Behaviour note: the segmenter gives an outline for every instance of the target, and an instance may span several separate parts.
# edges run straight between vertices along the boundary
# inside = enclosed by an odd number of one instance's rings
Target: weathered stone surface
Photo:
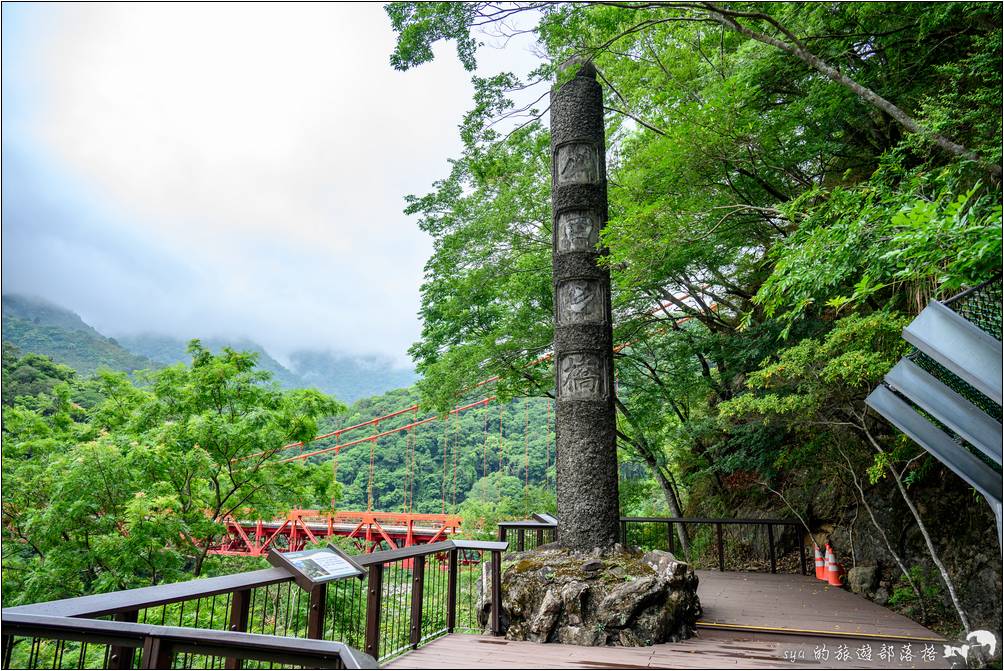
[[[531,640],[542,642],[547,641],[562,609],[563,602],[559,591],[555,589],[550,589],[546,593],[538,611],[530,626]]]
[[[608,645],[637,646],[684,639],[691,636],[702,611],[696,593],[698,578],[687,565],[666,552],[639,553],[618,548],[578,552],[562,548],[541,549],[508,555],[502,578],[502,620],[507,623],[506,637],[511,640],[525,640],[583,645]]]
[[[623,628],[634,616],[643,604],[662,594],[664,585],[655,575],[645,577],[639,577],[626,581],[610,590],[600,603],[596,613],[597,620],[606,627]]]
[[[847,574],[847,579],[848,585],[854,593],[861,594],[867,594],[872,592],[877,584],[879,576],[879,570],[878,566],[859,565],[850,569]]]
[[[552,170],[552,272],[555,293],[554,332],[557,505],[561,526],[560,545],[580,551],[611,547],[618,539],[619,525],[615,410],[612,389],[614,380],[609,270],[596,262],[604,252],[595,247],[608,217],[603,96],[592,64],[574,63],[575,75],[552,90],[550,111]]]

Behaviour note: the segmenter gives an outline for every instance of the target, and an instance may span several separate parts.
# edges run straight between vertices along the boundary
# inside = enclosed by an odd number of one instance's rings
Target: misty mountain
[[[142,335],[119,336],[118,341],[127,349],[164,365],[179,363],[191,363],[191,356],[186,352],[189,340],[158,334],[141,334]],[[217,354],[226,346],[238,351],[250,351],[258,353],[258,367],[272,372],[274,380],[282,387],[286,389],[302,388],[311,386],[276,360],[260,345],[247,339],[201,338],[202,345]]]
[[[315,387],[349,404],[361,398],[379,395],[390,390],[411,386],[418,378],[413,369],[397,366],[390,358],[376,355],[354,356],[327,351],[301,350],[290,355],[290,367],[304,382],[306,386]]]
[[[153,368],[178,363],[190,363],[191,357],[186,351],[189,340],[161,334],[122,335],[117,338],[108,338],[86,323],[73,311],[38,298],[11,294],[2,296],[3,338],[25,352],[44,354],[86,375],[94,372],[101,366],[124,371]],[[328,351],[302,350],[291,354],[289,367],[283,365],[258,344],[248,339],[202,338],[202,344],[215,353],[228,346],[236,350],[258,352],[258,366],[270,371],[278,384],[285,389],[314,387],[347,403],[412,385],[417,378],[413,370],[396,365],[392,359],[378,355],[358,356]]]
[[[12,343],[22,351],[47,355],[57,362],[65,364],[83,374],[93,374],[100,366],[115,370],[128,371],[158,367],[150,359],[136,354],[123,347],[115,339],[106,337],[87,324],[75,312],[38,298],[4,293],[2,297],[2,340]]]

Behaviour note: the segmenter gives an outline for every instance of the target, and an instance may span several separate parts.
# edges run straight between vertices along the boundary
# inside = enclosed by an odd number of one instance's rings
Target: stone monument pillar
[[[550,112],[552,165],[554,325],[554,362],[556,374],[556,400],[555,407],[557,503],[561,545],[576,550],[611,547],[619,540],[618,474],[616,450],[611,311],[609,271],[598,266],[597,260],[604,251],[597,249],[598,233],[607,221],[607,192],[602,94],[593,64],[574,62],[567,66],[578,70],[570,81],[552,89]]]

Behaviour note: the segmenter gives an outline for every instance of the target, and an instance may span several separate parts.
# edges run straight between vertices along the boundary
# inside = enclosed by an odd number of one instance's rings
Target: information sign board
[[[352,577],[362,578],[365,574],[365,570],[347,554],[332,545],[325,547],[287,553],[280,553],[270,549],[267,559],[273,566],[285,568],[291,572],[298,585],[308,591],[317,585]]]

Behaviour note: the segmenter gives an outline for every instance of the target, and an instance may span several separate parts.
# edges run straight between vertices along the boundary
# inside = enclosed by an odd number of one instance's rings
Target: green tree
[[[102,372],[98,381],[104,400],[85,415],[73,402],[70,384],[57,383],[43,405],[10,407],[4,414],[3,481],[5,603],[49,599],[175,580],[185,573],[202,574],[208,550],[226,516],[250,510],[267,518],[310,496],[316,483],[308,466],[276,463],[272,458],[285,444],[316,436],[318,419],[344,409],[338,402],[313,390],[281,391],[270,381],[270,373],[255,369],[256,355],[228,350],[214,356],[194,340],[191,344],[192,364],[168,367],[149,374],[143,386],[137,386],[122,373]]]

